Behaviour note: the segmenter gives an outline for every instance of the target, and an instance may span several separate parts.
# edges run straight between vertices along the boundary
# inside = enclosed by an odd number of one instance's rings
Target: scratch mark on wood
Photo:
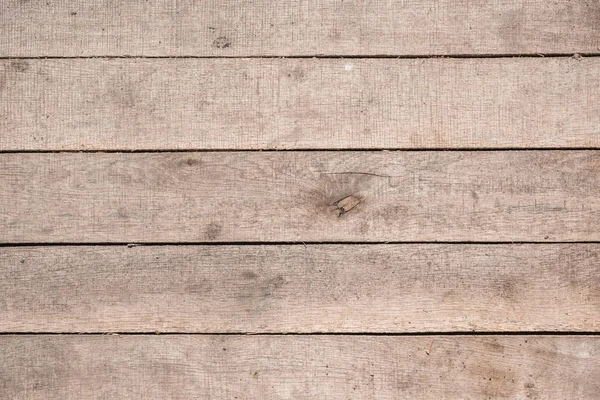
[[[323,172],[319,171],[320,173],[332,175],[365,175],[379,177],[387,178],[396,177],[392,175],[385,175],[372,173],[364,172],[355,172],[351,171],[345,172]]]
[[[428,349],[427,351],[426,349],[426,354],[429,355],[430,355],[434,341],[436,339],[432,339],[432,340]]]

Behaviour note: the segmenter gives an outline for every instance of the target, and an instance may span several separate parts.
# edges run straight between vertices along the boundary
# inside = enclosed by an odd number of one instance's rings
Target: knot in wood
[[[340,217],[346,213],[353,209],[359,204],[361,203],[362,199],[354,195],[350,195],[339,200],[333,203],[336,208],[336,212],[338,213],[338,217]]]

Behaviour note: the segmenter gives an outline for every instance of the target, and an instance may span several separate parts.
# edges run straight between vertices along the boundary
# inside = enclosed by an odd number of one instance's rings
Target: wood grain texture
[[[4,154],[0,155],[0,243],[86,243],[109,242],[133,243],[166,242],[403,241],[600,241],[600,151],[419,152],[385,152],[278,152],[82,153]],[[359,203],[343,214],[340,201],[352,195]],[[344,200],[346,206],[357,202]]]
[[[114,398],[143,399],[335,399],[456,399],[596,399],[600,388],[600,336],[425,336],[415,337],[313,336],[78,336],[0,336],[0,392],[10,399],[78,400]]]
[[[0,332],[251,332],[255,333],[324,332],[371,332],[536,331],[600,331],[600,244],[470,245],[449,245],[323,245],[263,246],[141,246],[130,248],[124,246],[28,247],[0,248]]]
[[[0,60],[0,144],[0,150],[258,149],[497,148],[523,148],[600,147],[600,58],[502,59],[370,59],[130,59]]]
[[[327,55],[463,55],[559,53],[597,53],[600,49],[600,5],[597,1],[569,0],[548,1],[534,0],[446,0],[420,1],[364,0],[352,1],[316,0],[303,2],[260,0],[256,1],[182,0],[175,2],[167,0],[133,1],[103,0],[92,3],[82,0],[51,2],[44,0],[5,0],[0,7],[0,57],[31,56],[256,56]]]

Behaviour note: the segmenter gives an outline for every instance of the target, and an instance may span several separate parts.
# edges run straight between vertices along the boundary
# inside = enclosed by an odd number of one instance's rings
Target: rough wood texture
[[[241,246],[40,247],[0,248],[0,332],[187,332],[413,332],[488,331],[600,331],[600,244],[472,245],[452,245],[345,245]]]
[[[164,59],[6,60],[0,62],[0,150],[260,149],[429,148],[515,148],[600,147],[600,58],[560,59],[507,58],[503,59],[427,59],[423,60],[359,59]]]
[[[229,1],[217,0],[166,0],[132,1],[108,0],[93,2],[78,0],[51,2],[44,0],[4,0],[0,7],[0,56],[223,56],[270,55],[279,56],[324,54],[329,55],[413,55],[559,53],[596,53],[600,51],[600,3],[595,0],[562,0],[552,1],[530,0],[491,1],[487,0],[375,1],[354,1],[318,0],[298,2],[287,0]]]
[[[394,399],[402,398],[419,399],[498,399],[596,399],[600,389],[600,336],[432,336],[408,337],[314,336],[40,336],[0,336],[0,392],[10,399],[78,400],[97,399]]]
[[[0,243],[79,242],[123,242],[340,241],[600,241],[600,151],[419,152],[395,152],[305,152],[93,153],[4,154],[0,156]],[[349,195],[357,199],[339,204]]]

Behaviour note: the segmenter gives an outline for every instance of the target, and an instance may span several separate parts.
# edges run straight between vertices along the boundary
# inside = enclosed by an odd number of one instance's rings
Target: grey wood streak
[[[515,399],[596,399],[600,389],[600,336],[430,336],[412,337],[312,336],[48,336],[0,336],[0,390],[10,399],[78,400],[97,399],[394,399],[402,398],[419,399],[445,398],[480,399],[494,398]]]
[[[0,60],[0,150],[257,149],[500,148],[531,148],[600,147],[600,58],[599,58],[424,59],[417,60],[365,59],[130,59]]]
[[[470,245],[446,245],[153,246],[125,247],[88,246],[0,248],[0,332],[252,332],[256,333],[323,332],[406,332],[498,331],[600,331],[600,244]]]
[[[185,242],[376,241],[600,241],[600,151],[379,152],[295,152],[83,153],[6,154],[0,155],[0,242],[9,243]]]
[[[103,0],[92,3],[84,0],[69,0],[58,2],[43,0],[5,0],[0,7],[0,56],[255,56],[326,55],[466,55],[560,53],[597,53],[600,49],[600,5],[597,1],[569,0],[548,1],[532,0],[492,1],[487,0],[375,1],[361,0],[355,1],[316,0],[299,2],[287,0],[228,1],[216,0],[182,0],[175,2],[168,0],[133,1]]]

